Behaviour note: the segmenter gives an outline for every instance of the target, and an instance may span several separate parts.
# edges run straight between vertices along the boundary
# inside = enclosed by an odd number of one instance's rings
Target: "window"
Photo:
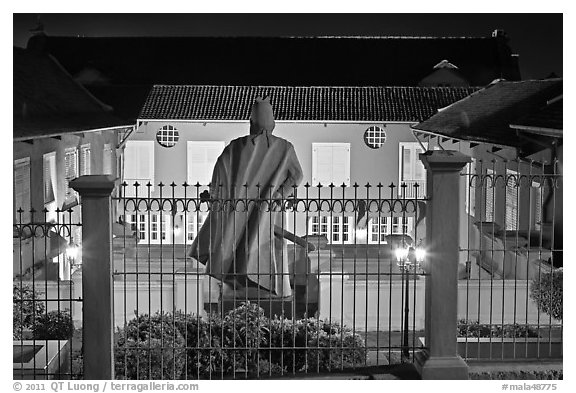
[[[179,138],[179,134],[176,128],[170,125],[166,125],[159,130],[156,135],[157,142],[162,146],[168,148],[172,147],[178,142]]]
[[[467,214],[474,217],[476,213],[475,209],[476,185],[481,181],[477,177],[473,177],[476,175],[476,159],[473,158],[471,162],[466,165],[465,170],[465,177],[464,175],[465,183],[465,209]]]
[[[75,196],[75,191],[69,188],[69,182],[74,179],[78,177],[78,152],[76,148],[70,148],[65,150],[65,182],[66,196]]]
[[[207,213],[203,212],[198,212],[198,214],[196,212],[188,214],[187,229],[187,241],[193,241],[197,236],[199,231],[203,225],[207,217]]]
[[[151,221],[150,226],[150,243],[167,243],[167,229],[169,225],[170,216],[165,214],[150,214]]]
[[[90,144],[85,144],[87,145],[82,145],[80,149],[80,176],[86,175],[90,175],[91,173],[91,149]]]
[[[371,243],[386,243],[386,236],[389,232],[388,217],[375,217],[370,220],[369,231],[369,238]]]
[[[386,134],[383,128],[376,126],[371,126],[365,131],[364,136],[364,140],[367,146],[373,149],[377,149],[381,147],[385,143],[386,139]]]
[[[399,186],[406,184],[404,189],[399,188],[398,190],[399,196],[403,191],[406,198],[423,197],[426,192],[426,172],[423,164],[419,158],[419,154],[424,153],[421,145],[417,142],[399,142]],[[416,192],[415,184],[418,184],[417,193]],[[427,144],[424,144],[424,148],[427,149]]]
[[[315,235],[324,235],[327,237],[329,244],[348,244],[353,243],[352,232],[352,226],[353,218],[348,216],[311,216],[309,223],[309,233]]]
[[[205,186],[211,182],[213,169],[218,158],[224,149],[225,145],[223,141],[203,141],[199,142],[195,141],[189,141],[187,147],[187,183],[191,185],[199,184]]]
[[[127,141],[125,149],[125,155],[124,164],[125,166],[124,179],[130,187],[134,182],[138,182],[141,186],[145,186],[149,182],[154,186],[154,146],[153,141]]]
[[[519,190],[516,184],[518,180],[518,173],[515,171],[507,169],[506,184],[506,212],[505,217],[506,221],[505,226],[506,230],[516,230],[518,226],[518,192]]]
[[[45,205],[51,203],[55,201],[56,187],[55,178],[56,180],[56,152],[48,153],[43,155],[43,185],[44,203]],[[66,179],[66,188],[68,185],[68,179]]]
[[[104,144],[103,151],[103,174],[107,175],[111,175],[113,174],[112,170],[113,162],[112,163],[113,157],[111,145],[112,144]]]
[[[484,221],[490,222],[494,222],[494,196],[495,180],[494,171],[491,169],[486,169],[485,190],[485,202]]]
[[[358,229],[354,227],[354,217],[338,215],[330,216],[322,215],[324,216],[312,216],[309,220],[309,233],[313,235],[325,235],[330,244],[366,244],[366,230]],[[386,243],[386,235],[395,234],[404,234],[413,236],[413,229],[414,217],[398,217],[373,217],[369,220],[367,229],[368,243],[373,244]]]
[[[350,186],[350,143],[313,143],[312,149],[313,153],[312,168],[312,181],[313,185],[321,184],[326,185],[333,184],[337,186],[344,184]]]
[[[370,219],[368,227],[368,235],[369,243],[386,243],[386,236],[392,234],[403,234],[413,236],[413,227],[414,217],[405,217],[397,216],[395,217],[374,217]]]
[[[15,219],[17,223],[26,223],[30,222],[31,209],[30,188],[30,157],[25,158],[14,161],[14,205]],[[17,210],[23,210],[19,213]]]

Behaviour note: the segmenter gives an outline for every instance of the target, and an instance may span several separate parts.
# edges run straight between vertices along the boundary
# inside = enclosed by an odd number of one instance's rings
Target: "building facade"
[[[418,157],[428,146],[417,141],[410,128],[419,118],[425,118],[437,110],[473,92],[474,88],[413,88],[249,87],[202,86],[162,86],[154,87],[141,113],[137,128],[126,141],[124,176],[126,196],[196,198],[206,189],[212,178],[212,170],[219,155],[231,140],[249,134],[248,116],[251,104],[257,96],[270,95],[276,118],[274,134],[291,142],[303,169],[304,179],[296,191],[300,198],[369,199],[425,197],[425,170]],[[414,234],[415,216],[368,216],[366,226],[357,229],[358,212],[320,213],[295,221],[290,214],[286,214],[286,228],[298,235],[326,235],[331,244],[382,243],[386,234]],[[135,210],[125,218],[137,233],[140,241],[147,244],[181,244],[193,241],[207,214],[202,211],[142,214]]]
[[[71,244],[81,245],[80,208],[77,193],[69,187],[69,181],[81,175],[107,174],[119,179],[121,170],[120,160],[122,148],[120,144],[121,136],[131,127],[113,116],[110,108],[100,102],[73,80],[52,57],[43,52],[27,49],[14,48],[14,119],[13,142],[13,220],[14,228],[13,275],[29,280],[41,270],[42,277],[55,280],[70,278],[69,260],[63,254]]]

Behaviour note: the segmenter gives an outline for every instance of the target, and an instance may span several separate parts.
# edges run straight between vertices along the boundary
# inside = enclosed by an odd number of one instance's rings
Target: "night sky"
[[[494,29],[502,29],[508,34],[513,52],[520,55],[522,79],[543,78],[554,72],[558,77],[563,75],[562,60],[563,14],[487,14],[41,14],[41,20],[48,35],[61,36],[314,36],[347,35],[370,36],[489,36]],[[36,14],[13,14],[14,27],[13,42],[15,46],[25,46],[30,35],[28,31],[36,25]]]

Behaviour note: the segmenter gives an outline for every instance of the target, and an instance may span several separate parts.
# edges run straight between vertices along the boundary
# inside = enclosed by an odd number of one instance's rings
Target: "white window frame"
[[[335,215],[330,216],[326,215],[317,216],[319,215],[313,215],[308,218],[308,233],[312,235],[326,235],[329,244],[354,244],[354,228],[353,224],[354,220],[354,216],[344,215]]]
[[[165,148],[169,148],[173,147],[178,143],[179,139],[179,133],[177,128],[172,125],[165,125],[159,129],[156,134],[156,140],[159,145]]]
[[[385,143],[387,138],[385,129],[386,125],[382,126],[371,126],[365,131],[364,135],[364,139],[365,143],[369,148],[374,149],[378,149],[382,147]]]
[[[398,185],[398,195],[401,195],[403,191],[401,186],[404,182],[407,186],[405,189],[405,198],[413,198],[417,196],[421,198],[426,196],[426,185],[427,181],[426,174],[426,170],[417,155],[423,153],[428,150],[428,143],[424,142],[421,146],[420,142],[399,142],[398,145]],[[410,174],[404,179],[404,150],[410,150],[410,166],[409,170]],[[421,178],[417,178],[416,173],[416,165],[421,165],[422,173]],[[414,184],[416,183],[419,185],[418,190],[418,195],[416,195]],[[423,145],[425,150],[422,152],[422,146]]]
[[[30,157],[25,157],[25,158],[14,160],[14,208],[15,222],[24,224],[30,222],[31,218],[31,176]],[[16,173],[23,170],[24,174],[20,175]],[[21,214],[17,212],[20,208],[23,210]]]
[[[312,143],[312,185],[316,187],[319,183],[325,186],[332,184],[337,187],[343,185],[350,186],[351,183],[350,178],[350,155],[351,143]],[[332,158],[331,173],[324,178],[324,175],[318,173],[319,169],[318,159],[319,149],[327,149],[332,148]],[[344,155],[344,173],[335,174],[334,149],[339,149]]]
[[[368,222],[368,240],[369,244],[387,244],[385,237],[392,234],[413,236],[414,221],[414,217],[408,216],[382,216],[378,217],[376,216],[370,218]],[[378,236],[380,237],[380,241],[378,241]],[[379,223],[380,228],[377,227]]]
[[[225,147],[225,141],[187,141],[187,183],[192,186],[198,183],[202,186],[206,186],[211,182],[214,168],[218,158],[222,153]],[[201,150],[205,155],[201,164],[196,164],[192,159],[194,155],[199,153]],[[200,165],[200,167],[193,168],[196,165]]]

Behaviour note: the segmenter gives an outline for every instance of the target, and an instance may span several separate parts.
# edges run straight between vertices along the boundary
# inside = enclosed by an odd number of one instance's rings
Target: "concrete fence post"
[[[419,156],[427,170],[427,194],[431,199],[426,214],[427,256],[424,268],[426,272],[425,327],[425,335],[427,351],[420,354],[415,362],[423,379],[468,379],[468,366],[458,354],[457,345],[458,268],[459,244],[460,185],[460,172],[471,159],[458,151],[429,151]]]
[[[111,193],[114,188],[114,180],[113,176],[97,175],[80,176],[70,182],[70,187],[79,192],[81,201],[82,213],[82,267],[83,325],[84,379],[95,380],[109,380],[114,378],[113,343],[114,315],[113,311],[112,242],[112,224]]]

